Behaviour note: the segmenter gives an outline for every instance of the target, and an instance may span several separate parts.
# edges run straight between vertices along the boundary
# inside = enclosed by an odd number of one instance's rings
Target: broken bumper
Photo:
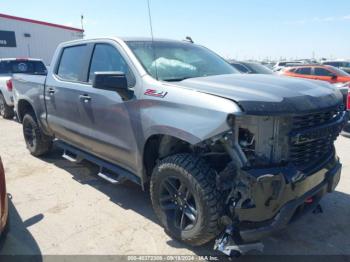
[[[340,179],[341,169],[341,165],[338,159],[334,153],[331,157],[321,163],[322,168],[315,172],[306,176],[299,176],[296,182],[289,176],[294,172],[288,169],[282,170],[278,170],[279,174],[287,180],[284,184],[279,184],[278,180],[274,180],[264,179],[259,182],[259,176],[257,176],[257,182],[254,187],[256,192],[255,197],[258,198],[255,208],[251,208],[238,210],[239,220],[240,220],[239,235],[243,243],[249,243],[256,242],[281,230],[304,214],[315,209],[324,194],[334,191]],[[268,199],[263,194],[265,190],[270,191],[271,195]],[[276,187],[270,186],[274,184],[280,186],[281,189],[276,191]],[[274,213],[270,219],[264,220],[264,219]],[[282,173],[284,171],[287,173]]]

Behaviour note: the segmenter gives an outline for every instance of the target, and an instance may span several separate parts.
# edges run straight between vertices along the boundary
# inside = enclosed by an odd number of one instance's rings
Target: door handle
[[[88,103],[91,99],[92,98],[88,95],[84,94],[85,95],[81,95],[80,94],[79,99],[85,103]]]
[[[56,92],[53,88],[49,88],[48,91],[49,94],[52,95]]]

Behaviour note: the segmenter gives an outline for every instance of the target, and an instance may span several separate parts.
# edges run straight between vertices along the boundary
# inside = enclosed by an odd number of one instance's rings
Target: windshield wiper
[[[181,78],[176,78],[162,79],[163,81],[170,82],[179,82],[187,79],[194,78],[192,77],[183,77]]]

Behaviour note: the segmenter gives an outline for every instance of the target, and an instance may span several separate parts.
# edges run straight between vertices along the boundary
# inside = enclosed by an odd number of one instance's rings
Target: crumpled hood
[[[193,89],[197,91],[227,98],[238,103],[246,113],[255,115],[270,114],[294,114],[307,113],[335,107],[342,104],[342,94],[332,86],[325,82],[308,80],[272,75],[255,75],[231,74],[229,75],[222,75],[189,79],[176,83],[176,85],[187,88]]]

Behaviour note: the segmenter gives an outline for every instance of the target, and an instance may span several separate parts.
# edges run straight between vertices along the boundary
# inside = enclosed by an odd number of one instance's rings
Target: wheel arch
[[[18,119],[21,123],[23,121],[23,117],[24,117],[26,113],[31,112],[35,117],[37,121],[37,118],[33,105],[28,101],[24,99],[22,99],[18,101],[17,106],[17,113]]]
[[[143,179],[144,183],[149,181],[153,170],[159,160],[163,159],[168,156],[175,154],[182,153],[187,153],[191,151],[191,147],[197,143],[201,141],[193,136],[190,140],[188,135],[187,137],[165,134],[154,134],[149,136],[144,145],[142,157],[144,171],[144,175]]]

